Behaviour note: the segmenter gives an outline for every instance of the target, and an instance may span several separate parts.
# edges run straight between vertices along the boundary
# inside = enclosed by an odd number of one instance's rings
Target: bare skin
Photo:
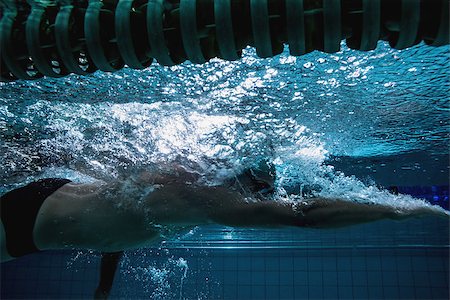
[[[150,245],[160,238],[159,228],[166,225],[175,226],[193,226],[213,223],[239,227],[265,227],[294,226],[320,228],[331,228],[351,225],[383,219],[396,219],[431,214],[445,215],[427,207],[406,211],[400,211],[387,206],[359,203],[336,199],[312,198],[302,202],[261,201],[254,198],[245,198],[243,194],[235,190],[219,186],[200,186],[174,180],[165,179],[158,184],[156,189],[133,199],[128,199],[127,194],[123,192],[123,183],[108,184],[101,182],[90,184],[80,184],[70,183],[63,186],[46,199],[39,211],[33,233],[35,243],[40,250],[77,248],[111,252],[144,247]],[[4,226],[0,221],[1,261],[6,261],[12,259],[6,251]]]

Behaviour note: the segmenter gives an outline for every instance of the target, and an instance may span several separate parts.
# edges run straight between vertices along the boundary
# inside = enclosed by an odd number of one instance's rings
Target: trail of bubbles
[[[158,300],[163,299],[183,299],[183,289],[184,281],[188,276],[188,272],[189,268],[187,260],[181,257],[177,258],[169,257],[165,259],[159,256],[158,260],[163,259],[163,262],[159,261],[158,264],[152,263],[153,264],[148,266],[149,262],[142,259],[138,264],[127,259],[124,265],[122,272],[129,276],[133,276],[136,284],[142,285],[145,291],[149,296],[150,299]]]

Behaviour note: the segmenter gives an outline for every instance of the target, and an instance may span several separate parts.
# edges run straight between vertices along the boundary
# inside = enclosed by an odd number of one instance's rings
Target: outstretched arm
[[[297,226],[319,228],[334,228],[347,226],[370,222],[385,219],[401,220],[401,219],[431,215],[449,218],[449,214],[442,210],[426,206],[414,208],[397,208],[385,205],[353,202],[339,199],[311,198],[303,202],[280,202],[274,201],[242,203],[230,207],[222,212],[218,211],[212,214],[212,218],[215,222],[232,226]]]
[[[347,226],[384,219],[392,219],[396,220],[427,215],[435,215],[448,216],[445,212],[430,206],[425,206],[414,208],[397,208],[386,205],[353,202],[339,199],[313,198],[298,202],[286,201],[257,201],[251,198],[246,199],[240,194],[221,187],[208,187],[200,188],[172,185],[155,192],[150,196],[149,200],[155,221],[164,224],[198,224],[213,223],[241,227],[262,227],[295,226],[322,228],[330,228]]]

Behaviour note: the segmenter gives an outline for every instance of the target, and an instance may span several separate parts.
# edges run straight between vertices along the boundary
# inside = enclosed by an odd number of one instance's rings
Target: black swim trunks
[[[33,237],[33,231],[38,212],[46,198],[64,185],[72,181],[66,179],[52,178],[38,180],[25,186],[11,191],[0,197],[0,211],[1,219],[5,229],[6,237],[6,246],[9,254],[13,257],[19,257],[31,253],[39,251],[34,242]]]

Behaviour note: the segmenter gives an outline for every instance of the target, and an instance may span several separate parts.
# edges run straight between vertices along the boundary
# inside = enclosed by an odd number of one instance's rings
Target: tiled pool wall
[[[127,299],[181,299],[203,299],[449,299],[449,263],[448,248],[366,248],[318,249],[210,249],[202,250],[172,249],[162,254],[158,250],[159,255],[148,256],[144,259],[136,255],[128,254],[115,281],[111,297]],[[75,262],[69,267],[66,262],[72,260],[76,253],[49,252],[34,255],[19,261],[5,264],[2,268],[1,299],[18,298],[58,299],[92,298],[98,279],[99,257],[92,258],[90,262],[85,258]],[[179,264],[180,259],[187,264]]]

